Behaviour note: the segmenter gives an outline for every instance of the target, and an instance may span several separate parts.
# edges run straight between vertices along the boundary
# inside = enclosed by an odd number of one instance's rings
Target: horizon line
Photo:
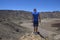
[[[24,10],[14,9],[0,9],[0,11],[3,10],[7,10],[18,11],[22,11],[33,12],[33,11]],[[60,12],[60,10],[54,10],[52,11],[40,11],[41,12]],[[38,11],[38,12],[39,12],[39,11]]]

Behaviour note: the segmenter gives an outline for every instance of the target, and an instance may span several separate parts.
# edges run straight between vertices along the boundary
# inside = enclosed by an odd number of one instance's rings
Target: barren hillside
[[[19,10],[0,10],[0,40],[18,40],[19,37],[26,33],[32,32],[27,28],[28,26],[26,25],[27,27],[23,27],[25,25],[21,26],[20,24],[24,23],[24,22],[29,22],[29,20],[31,20],[32,19],[32,15],[31,12],[27,12],[27,11],[21,11],[21,10],[20,11]],[[41,17],[42,19],[49,18],[50,19],[50,18],[57,18],[60,19],[60,12],[40,12],[41,13]],[[48,23],[47,24],[45,23],[45,24],[43,24],[43,26],[46,26]],[[45,29],[48,29],[47,27]],[[43,29],[44,27],[42,27]],[[46,24],[46,25],[45,24]],[[53,29],[52,30],[53,30]]]

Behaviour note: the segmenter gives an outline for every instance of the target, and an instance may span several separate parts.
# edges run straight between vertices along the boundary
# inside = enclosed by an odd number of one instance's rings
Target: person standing
[[[39,21],[40,21],[41,24],[41,21],[40,13],[36,11],[38,10],[34,9],[32,13],[32,18],[34,30],[34,33],[37,33],[38,31],[38,27]],[[40,20],[39,20],[39,19],[40,19]]]

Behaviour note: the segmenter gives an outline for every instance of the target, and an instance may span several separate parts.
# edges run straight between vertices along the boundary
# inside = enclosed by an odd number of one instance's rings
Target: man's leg
[[[36,32],[36,31],[35,20],[33,23],[34,28],[34,32]]]
[[[34,32],[38,32],[38,26],[35,26],[34,28]]]
[[[38,32],[38,27],[36,27],[36,32]]]
[[[36,27],[34,27],[34,32],[36,32]]]
[[[34,24],[34,32],[38,32],[38,21],[35,21]]]
[[[36,32],[38,32],[38,20],[36,23]]]

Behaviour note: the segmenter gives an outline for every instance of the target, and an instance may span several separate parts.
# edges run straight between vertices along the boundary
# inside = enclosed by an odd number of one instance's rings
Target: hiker
[[[38,26],[39,22],[37,21],[40,21],[41,24],[41,20],[40,16],[39,11],[38,13],[36,9],[34,9],[32,13],[32,18],[34,30],[34,33],[37,33],[38,31]],[[40,19],[40,20],[39,20],[39,19]]]

